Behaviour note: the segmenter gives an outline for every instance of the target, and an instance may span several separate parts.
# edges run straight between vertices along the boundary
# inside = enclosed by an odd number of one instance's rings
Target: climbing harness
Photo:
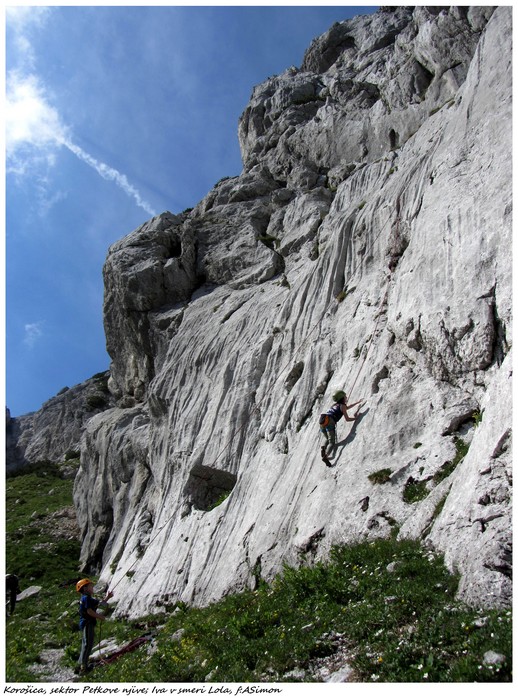
[[[330,416],[327,414],[321,414],[319,421],[320,428],[322,429],[326,428],[329,424],[330,420]]]

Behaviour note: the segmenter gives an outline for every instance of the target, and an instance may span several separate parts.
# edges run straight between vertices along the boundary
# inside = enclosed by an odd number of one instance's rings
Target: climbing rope
[[[384,305],[388,296],[388,289],[381,303],[377,314],[377,318],[374,330],[370,338],[366,353],[365,353],[355,378],[350,388],[346,393],[347,397],[351,395],[358,379],[369,354],[371,347],[376,336],[377,330],[382,313],[382,308]]]
[[[153,639],[153,635],[149,634],[147,635],[143,635],[134,639],[115,651],[108,654],[99,660],[99,665],[103,666],[112,663],[125,654],[134,651],[145,643],[150,641]]]
[[[103,620],[100,620],[99,623],[99,640],[98,644],[99,654],[101,657],[101,650],[102,632],[102,624]]]

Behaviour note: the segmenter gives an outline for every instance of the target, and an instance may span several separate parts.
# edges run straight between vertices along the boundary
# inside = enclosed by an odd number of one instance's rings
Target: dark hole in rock
[[[169,250],[169,257],[173,258],[177,258],[181,257],[182,253],[182,244],[180,238],[175,237],[170,241]]]
[[[191,470],[185,489],[185,494],[189,499],[193,507],[199,510],[208,511],[215,507],[225,500],[233,489],[237,481],[237,477],[233,474],[229,472],[208,466],[198,465]]]
[[[397,133],[394,129],[391,129],[389,133],[390,148],[393,150],[399,147],[399,137]]]

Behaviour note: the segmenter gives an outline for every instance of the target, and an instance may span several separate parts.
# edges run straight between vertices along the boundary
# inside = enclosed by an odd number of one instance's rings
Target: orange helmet
[[[83,579],[82,579],[76,583],[76,591],[79,593],[84,586],[91,583],[93,584],[94,582],[87,578]]]

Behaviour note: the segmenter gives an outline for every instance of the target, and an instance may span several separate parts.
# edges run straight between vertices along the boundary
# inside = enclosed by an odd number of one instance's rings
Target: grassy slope
[[[88,682],[266,682],[285,681],[284,674],[298,667],[306,673],[299,678],[311,682],[311,669],[337,650],[339,639],[345,640],[357,682],[480,682],[511,681],[511,611],[476,611],[455,601],[456,579],[447,572],[440,557],[422,550],[417,542],[381,540],[345,548],[336,548],[328,564],[286,570],[270,585],[263,583],[258,590],[229,596],[217,604],[201,610],[178,604],[164,614],[137,621],[109,620],[98,629],[103,639],[115,637],[121,643],[151,630],[155,635],[155,653],[149,657],[147,644],[110,665],[96,668],[88,677]],[[7,568],[22,578],[22,588],[37,584],[44,588],[37,597],[20,602],[6,626],[6,680],[13,683],[39,680],[30,668],[45,647],[65,650],[64,662],[73,668],[79,653],[80,637],[77,627],[77,597],[73,585],[61,585],[77,575],[78,543],[51,537],[45,529],[45,516],[72,503],[72,481],[60,478],[59,471],[50,465],[41,466],[34,471],[7,480],[6,494],[7,534],[6,550]],[[488,650],[504,654],[507,661],[487,666],[482,659]]]

